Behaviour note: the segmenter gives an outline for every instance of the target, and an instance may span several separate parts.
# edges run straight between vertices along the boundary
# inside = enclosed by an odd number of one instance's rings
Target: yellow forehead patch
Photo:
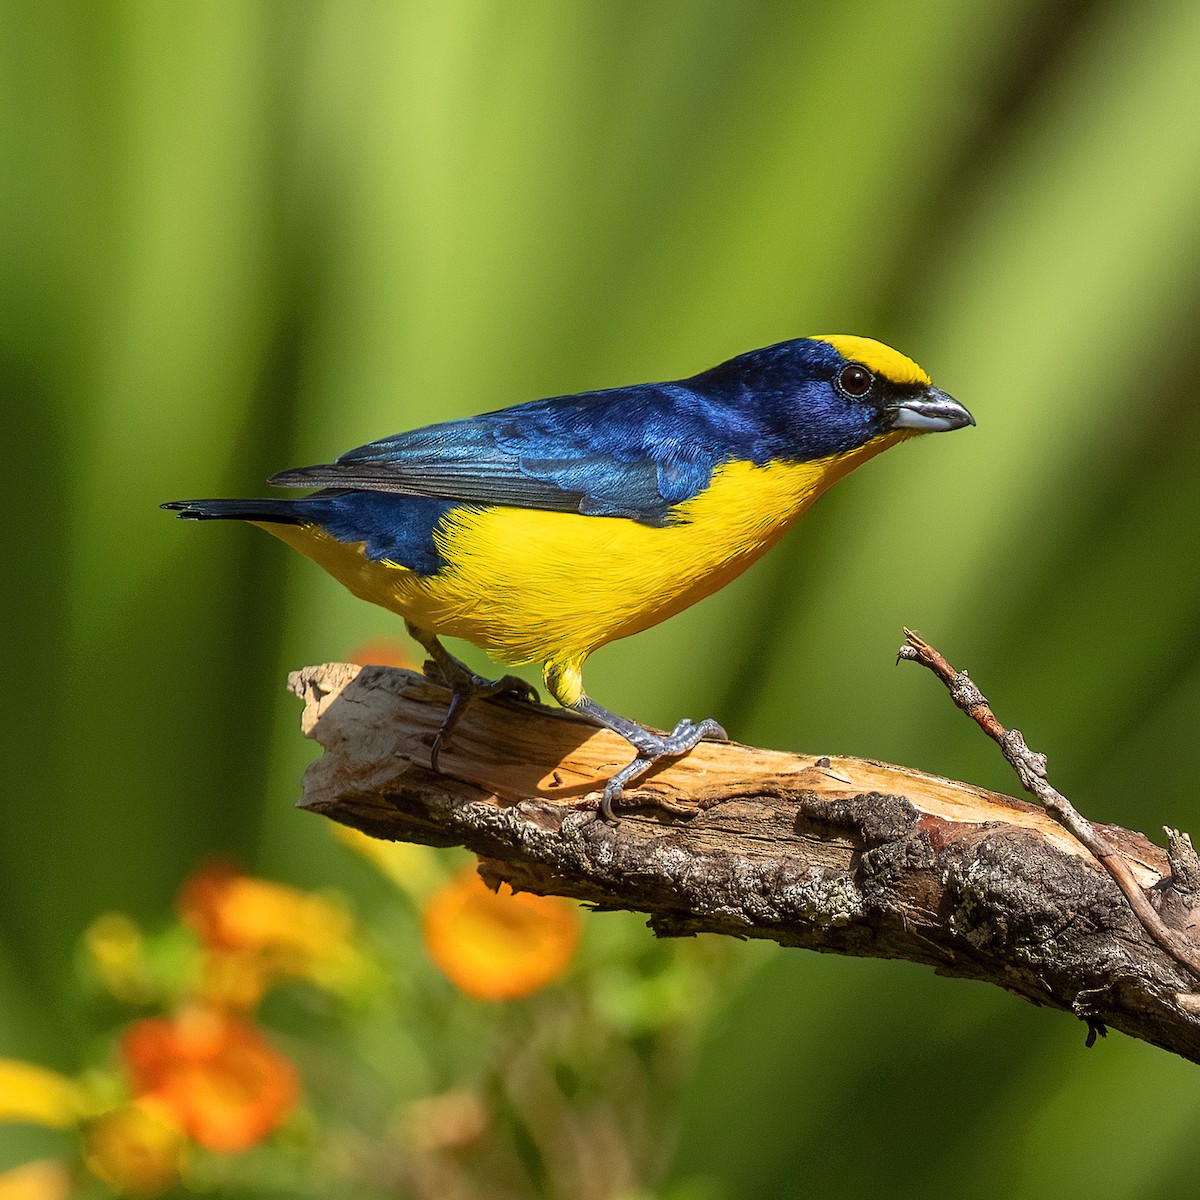
[[[918,384],[924,386],[930,385],[931,381],[927,373],[911,359],[886,345],[873,339],[850,335],[816,335],[814,339],[826,342],[847,359],[859,363],[871,371],[897,384]]]

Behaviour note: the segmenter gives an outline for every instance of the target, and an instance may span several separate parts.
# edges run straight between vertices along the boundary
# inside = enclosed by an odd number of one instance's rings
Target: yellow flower
[[[91,922],[84,934],[83,944],[91,967],[107,991],[116,998],[130,1004],[144,1003],[150,996],[151,990],[147,977],[143,935],[136,923],[124,913],[110,912],[101,915]]]
[[[121,1196],[155,1198],[169,1190],[178,1179],[184,1164],[187,1147],[185,1134],[167,1107],[152,1099],[142,1099],[116,1108],[88,1122],[84,1131],[83,1157],[88,1168]]]
[[[0,1200],[69,1200],[73,1188],[69,1172],[63,1164],[49,1160],[37,1160],[0,1173]]]
[[[83,1112],[84,1097],[78,1083],[64,1076],[32,1063],[0,1059],[0,1121],[29,1123],[56,1128],[70,1128],[77,1124]]]
[[[576,950],[580,934],[577,910],[560,898],[490,891],[474,869],[469,869],[431,897],[424,916],[424,938],[429,954],[438,966],[461,991],[475,998],[494,1001],[523,997],[545,986],[565,971]]]

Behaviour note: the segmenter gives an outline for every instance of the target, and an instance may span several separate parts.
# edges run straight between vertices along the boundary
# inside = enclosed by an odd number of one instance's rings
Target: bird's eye
[[[855,399],[862,398],[871,390],[874,382],[874,377],[867,369],[858,364],[852,363],[843,367],[837,377],[836,383],[838,388],[845,396]]]

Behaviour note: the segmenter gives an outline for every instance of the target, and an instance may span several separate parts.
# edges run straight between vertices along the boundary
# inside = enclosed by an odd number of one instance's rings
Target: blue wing
[[[281,472],[270,480],[276,485],[388,492],[461,502],[526,507],[628,518],[651,525],[668,524],[671,507],[705,490],[718,463],[738,456],[754,432],[747,416],[679,383],[634,386],[540,400],[471,418],[433,425],[380,440],[343,454],[334,463]]]

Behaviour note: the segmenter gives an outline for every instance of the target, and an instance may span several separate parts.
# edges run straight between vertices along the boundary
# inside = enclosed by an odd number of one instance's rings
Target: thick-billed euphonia
[[[546,687],[561,704],[628,739],[637,756],[607,782],[599,808],[607,820],[623,788],[661,758],[684,754],[700,740],[726,738],[718,722],[682,720],[671,734],[657,733],[597,705],[583,692],[582,664],[597,647],[656,624],[722,587],[768,550],[822,492],[864,461],[907,437],[975,424],[971,414],[907,357],[873,339],[819,335],[752,350],[690,378],[556,397],[402,433],[347,452],[330,464],[283,471],[271,484],[320,489],[298,499],[202,500],[167,503],[185,519],[242,519],[260,526],[310,557],[357,595],[400,614],[452,693],[448,711],[432,747],[432,762],[472,698],[504,691],[531,694],[530,686],[518,678],[483,680],[441,646],[442,634],[470,641],[504,664],[542,663]]]

